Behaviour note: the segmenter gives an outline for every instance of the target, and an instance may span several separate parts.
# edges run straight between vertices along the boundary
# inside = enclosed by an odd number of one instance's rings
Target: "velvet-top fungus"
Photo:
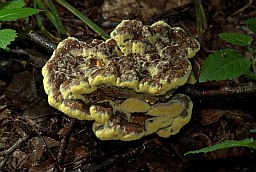
[[[44,77],[44,88],[48,96],[49,104],[69,116],[81,120],[95,120],[92,128],[96,136],[102,140],[122,140],[127,141],[139,139],[144,136],[155,133],[162,137],[168,137],[179,132],[180,128],[190,121],[193,105],[188,96],[181,94],[173,94],[174,90],[188,82],[192,67],[191,62],[187,59],[193,57],[200,48],[199,43],[191,37],[188,37],[184,31],[178,27],[171,27],[163,21],[157,22],[150,26],[145,26],[141,22],[134,20],[124,20],[112,31],[110,39],[104,42],[99,40],[95,40],[90,43],[86,43],[71,37],[66,39],[60,43],[49,60],[43,68],[42,72]]]

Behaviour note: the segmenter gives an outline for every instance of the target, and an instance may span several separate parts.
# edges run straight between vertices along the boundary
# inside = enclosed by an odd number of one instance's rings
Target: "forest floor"
[[[179,171],[207,171],[211,172],[236,171],[251,172],[256,170],[256,154],[255,150],[244,147],[225,149],[203,154],[195,154],[184,156],[186,152],[215,144],[227,140],[241,140],[247,138],[255,137],[255,133],[249,131],[256,128],[256,94],[255,89],[251,89],[249,85],[256,83],[241,76],[233,80],[217,82],[198,83],[176,90],[188,94],[194,103],[192,118],[189,123],[182,128],[179,133],[168,138],[161,138],[156,135],[151,135],[136,141],[125,142],[121,141],[101,141],[94,134],[91,129],[92,122],[72,119],[50,106],[43,88],[41,69],[52,54],[51,50],[31,38],[31,30],[45,38],[32,16],[25,20],[19,20],[15,22],[2,23],[2,28],[15,28],[19,34],[17,39],[9,46],[10,50],[6,51],[1,50],[0,63],[0,171],[28,171],[32,172],[49,171]],[[245,33],[253,36],[255,45],[255,38],[247,27],[247,20],[256,17],[256,1],[232,0],[224,0],[202,1],[207,24],[200,36],[197,25],[194,1],[186,0],[169,3],[165,0],[153,1],[146,2],[133,0],[121,1],[105,0],[67,1],[96,23],[108,33],[112,31],[118,23],[124,19],[135,19],[149,25],[157,21],[162,20],[173,26],[178,26],[184,29],[188,35],[199,40],[201,47],[195,58],[201,65],[209,54],[220,49],[230,47],[235,48],[244,54],[248,53],[245,49],[226,43],[218,37],[218,33],[229,32]],[[57,10],[69,35],[87,42],[100,37],[66,9],[56,3]],[[45,28],[57,38],[49,41],[55,46],[60,41],[60,37],[52,24],[42,15]],[[243,84],[248,85],[245,90],[236,90]],[[232,94],[225,93],[226,89],[233,90]],[[28,6],[32,6],[32,0],[26,1]]]

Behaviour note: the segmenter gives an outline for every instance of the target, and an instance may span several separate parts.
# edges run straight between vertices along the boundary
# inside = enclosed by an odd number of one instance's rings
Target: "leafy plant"
[[[69,36],[68,32],[66,31],[56,8],[52,0],[47,0],[47,1],[49,8],[49,9],[47,8],[41,0],[34,0],[34,8],[42,10],[42,11],[49,20],[55,27],[57,29],[58,33],[62,40]],[[45,28],[41,19],[41,15],[37,14],[35,14],[35,18],[38,26],[45,36],[46,36],[51,40],[55,40],[56,38],[46,29]]]
[[[203,82],[215,80],[217,81],[221,80],[232,79],[239,76],[244,75],[251,79],[256,80],[256,49],[251,47],[252,43],[252,37],[248,35],[237,33],[222,33],[218,35],[224,40],[230,43],[240,46],[247,46],[248,52],[251,54],[247,57],[245,57],[241,54],[233,49],[225,49],[217,51],[213,54],[209,55],[209,56],[204,62],[199,79],[199,82]],[[256,33],[256,19],[248,19],[248,27],[252,32]]]
[[[92,21],[87,17],[77,10],[66,1],[64,0],[56,0],[56,2],[57,2],[71,12],[75,15],[82,21],[98,34],[105,40],[109,39],[110,38],[108,34]]]
[[[217,150],[226,148],[239,147],[244,146],[249,148],[256,149],[256,140],[253,138],[247,138],[245,139],[240,141],[234,140],[229,140],[219,143],[215,145],[200,149],[196,150],[190,151],[184,154],[185,155],[191,154],[204,153],[211,152]],[[252,133],[256,133],[256,128],[249,131]]]
[[[196,20],[198,31],[199,40],[203,39],[202,38],[203,33],[207,26],[207,22],[204,11],[203,6],[201,0],[194,0],[195,8],[196,16]]]
[[[23,0],[12,0],[14,1],[6,2],[0,2],[0,21],[16,21],[17,19],[26,17],[34,14],[39,12],[38,10],[31,8],[24,8],[25,4]],[[0,32],[0,48],[1,48],[5,49],[10,43],[11,41],[15,40],[17,34],[15,30],[11,29],[1,29]]]
[[[60,35],[62,39],[63,39],[68,36],[68,34],[65,30],[61,20],[56,9],[56,8],[53,3],[52,0],[47,0],[49,7],[49,11],[48,9],[41,0],[34,0],[34,8],[38,8],[42,10],[46,16],[55,27]],[[69,3],[64,0],[56,0],[57,4],[58,3],[68,10],[76,16],[83,22],[87,25],[104,39],[106,40],[110,38],[108,34],[102,29],[87,17],[80,12],[75,8],[69,4]],[[44,27],[40,17],[38,14],[34,16],[36,16],[36,20],[39,27],[44,34],[51,38],[54,38],[54,36],[49,33]]]
[[[208,80],[217,80],[215,81],[230,79],[244,75],[252,79],[256,80],[256,49],[253,49],[251,46],[253,40],[251,36],[243,34],[237,33],[222,33],[218,35],[224,40],[230,43],[240,46],[247,46],[250,57],[243,57],[243,55],[237,52],[233,49],[223,49],[214,53],[209,55],[209,56],[204,62],[199,78],[199,82],[204,82]],[[244,146],[250,148],[256,149],[256,140],[253,138],[247,138],[241,141],[233,140],[229,140],[219,143],[215,145],[204,148],[197,150],[187,152],[185,155],[191,154],[212,152],[213,151],[225,148],[237,147]],[[250,31],[256,33],[256,19],[249,19],[247,24]],[[249,131],[256,134],[256,129],[253,129]],[[252,67],[253,73],[251,70]]]

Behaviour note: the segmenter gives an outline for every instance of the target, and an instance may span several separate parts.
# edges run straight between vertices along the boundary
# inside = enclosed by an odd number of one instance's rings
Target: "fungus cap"
[[[90,43],[86,43],[70,37],[60,42],[53,54],[49,60],[42,69],[44,89],[48,96],[48,101],[50,105],[61,111],[71,117],[81,120],[95,120],[93,126],[93,130],[98,138],[104,140],[134,140],[150,134],[155,133],[162,137],[167,137],[178,132],[180,128],[188,122],[191,116],[192,110],[192,103],[188,97],[182,94],[172,95],[175,89],[187,83],[192,71],[192,65],[188,58],[193,57],[200,48],[199,44],[195,39],[188,37],[182,28],[175,27],[170,27],[167,23],[160,21],[150,26],[144,25],[140,22],[135,20],[123,20],[111,33],[111,38],[104,42],[99,40],[95,40]]]

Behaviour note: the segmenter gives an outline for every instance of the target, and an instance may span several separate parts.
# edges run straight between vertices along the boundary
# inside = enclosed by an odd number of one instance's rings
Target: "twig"
[[[234,85],[226,85],[210,87],[202,87],[195,85],[189,85],[184,88],[184,93],[195,97],[200,98],[221,97],[231,98],[234,97],[242,97],[255,96],[256,94],[256,83],[251,82],[249,83],[241,83]]]
[[[243,7],[230,15],[230,17],[237,15],[239,13],[240,13],[246,9],[250,7],[251,7],[251,5],[253,1],[254,0],[250,0],[248,4]]]
[[[51,53],[56,49],[56,45],[48,40],[42,36],[41,36],[35,32],[34,31],[30,31],[28,34],[28,39],[34,43],[38,45],[46,50]]]
[[[63,163],[65,153],[65,149],[67,145],[69,137],[70,137],[71,131],[76,123],[76,120],[74,119],[72,119],[70,123],[67,126],[63,134],[61,135],[63,135],[63,139],[61,141],[61,146],[60,144],[59,151],[57,157],[58,163],[61,164]]]
[[[28,117],[26,116],[22,116],[18,118],[23,121],[24,121],[28,122],[26,123],[29,124],[33,130],[41,140],[44,144],[46,146],[47,150],[53,159],[58,168],[59,171],[63,171],[63,170],[59,163],[58,162],[57,158],[55,156],[49,147],[45,140],[42,136],[42,132],[38,132],[40,131],[36,128],[40,128],[35,122]]]
[[[0,171],[4,169],[3,168],[11,155],[12,155],[13,152],[20,147],[29,140],[35,136],[35,134],[31,134],[29,135],[24,136],[26,137],[21,138],[13,145],[8,149],[0,153]]]
[[[87,162],[86,164],[79,167],[79,169],[73,169],[67,172],[87,171],[104,171],[115,165],[116,163],[126,161],[137,155],[141,154],[144,152],[156,147],[157,146],[157,142],[154,140],[150,140],[148,141],[147,141],[135,148],[132,148],[123,153],[112,155],[111,157],[107,156],[103,159],[106,159],[104,160],[99,163],[98,164],[94,162],[90,163]],[[81,164],[80,162],[79,164]]]

